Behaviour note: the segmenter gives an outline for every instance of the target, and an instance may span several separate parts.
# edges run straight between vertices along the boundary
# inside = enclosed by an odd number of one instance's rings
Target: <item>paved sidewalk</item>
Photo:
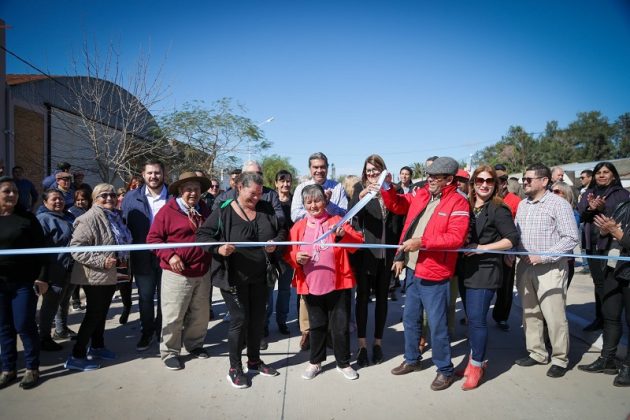
[[[301,375],[309,356],[298,350],[299,334],[295,318],[294,295],[291,303],[290,326],[292,335],[288,338],[279,334],[272,322],[269,350],[263,352],[263,359],[281,372],[280,377],[253,377],[251,388],[243,390],[231,388],[226,379],[228,365],[226,340],[227,324],[218,320],[210,322],[206,343],[212,356],[207,361],[184,356],[185,370],[167,371],[159,358],[156,343],[148,352],[140,354],[135,351],[139,330],[137,297],[134,293],[134,309],[127,326],[118,325],[121,301],[116,299],[110,311],[106,335],[107,345],[121,356],[116,362],[106,362],[103,368],[95,372],[77,373],[64,370],[62,365],[71,348],[71,342],[63,342],[64,351],[42,354],[42,385],[27,392],[14,385],[0,391],[0,419],[61,419],[192,419],[200,418],[223,419],[418,419],[488,419],[624,419],[630,412],[630,389],[612,387],[613,376],[580,372],[574,365],[594,360],[598,356],[597,336],[581,336],[581,324],[592,311],[592,284],[590,277],[578,274],[571,286],[568,297],[572,333],[570,370],[565,377],[557,379],[546,378],[547,366],[521,367],[513,365],[514,360],[525,355],[520,309],[515,305],[510,319],[511,331],[502,333],[490,320],[488,357],[489,365],[484,383],[476,390],[463,392],[460,380],[444,391],[434,392],[428,388],[435,375],[430,349],[425,355],[425,370],[400,377],[392,376],[389,371],[402,361],[403,335],[400,321],[403,299],[390,303],[384,342],[385,363],[359,370],[360,379],[348,382],[335,369],[331,354],[323,373],[311,381],[302,380]],[[452,345],[454,364],[460,364],[468,350],[465,338],[465,327],[458,325]],[[225,309],[223,301],[214,304],[215,313],[221,315]],[[70,319],[76,329],[82,314],[71,314]],[[356,340],[352,339],[352,350],[356,350]],[[458,307],[457,320],[463,316]]]

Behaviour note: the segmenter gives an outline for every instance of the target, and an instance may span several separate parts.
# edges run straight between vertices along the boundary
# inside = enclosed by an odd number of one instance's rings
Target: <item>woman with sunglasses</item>
[[[630,199],[630,193],[622,187],[619,175],[614,165],[609,162],[599,162],[593,170],[593,178],[578,205],[578,210],[584,225],[582,241],[582,247],[588,255],[607,255],[614,243],[613,238],[610,233],[604,233],[593,223],[595,216],[600,215],[611,217],[616,207],[620,204]],[[594,321],[583,329],[585,331],[595,331],[603,329],[602,301],[605,276],[606,260],[588,258],[588,262],[594,284],[596,317]]]
[[[117,283],[117,263],[128,259],[128,252],[113,252],[72,252],[75,263],[72,270],[71,283],[83,286],[86,297],[86,313],[79,329],[74,347],[64,366],[67,369],[85,371],[99,369],[99,360],[115,360],[116,354],[105,347],[104,336],[106,318]],[[123,222],[120,213],[116,208],[117,196],[112,185],[102,183],[95,186],[92,194],[93,205],[86,213],[75,220],[73,235],[69,246],[122,245],[131,243],[131,234]]]
[[[467,252],[460,260],[459,285],[468,321],[468,334],[471,351],[468,364],[463,374],[466,378],[462,390],[471,390],[478,386],[483,376],[486,365],[485,361],[488,329],[486,320],[491,301],[496,291],[501,285],[503,277],[503,254]],[[469,202],[475,216],[474,228],[470,231],[470,242],[465,248],[499,251],[510,249],[518,243],[519,235],[514,224],[510,210],[498,194],[498,179],[493,166],[481,165],[471,175],[472,188],[469,195]]]
[[[371,289],[374,289],[376,301],[374,311],[374,337],[372,349],[372,364],[379,364],[383,361],[382,340],[387,314],[388,306],[387,302],[394,254],[395,249],[372,248],[357,251],[352,261],[354,265],[357,280],[356,313],[357,329],[359,350],[357,356],[357,363],[359,367],[369,366],[366,335],[368,316],[368,304]],[[357,214],[354,225],[355,229],[363,233],[365,238],[365,243],[378,244],[397,244],[402,226],[402,218],[388,211],[380,194],[379,193],[362,209]],[[381,172],[387,168],[382,158],[378,155],[371,155],[365,160],[360,182],[355,185],[349,208],[354,207],[369,191],[368,186],[377,185]]]

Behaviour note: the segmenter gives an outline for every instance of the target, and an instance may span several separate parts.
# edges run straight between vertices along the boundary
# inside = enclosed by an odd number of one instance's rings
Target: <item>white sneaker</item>
[[[343,374],[346,379],[350,380],[354,380],[358,379],[359,375],[358,374],[351,366],[347,366],[346,368],[341,368],[337,366],[336,370]]]
[[[318,374],[321,372],[321,365],[319,364],[310,364],[309,362],[309,366],[306,369],[302,375],[302,378],[309,380],[313,379]]]

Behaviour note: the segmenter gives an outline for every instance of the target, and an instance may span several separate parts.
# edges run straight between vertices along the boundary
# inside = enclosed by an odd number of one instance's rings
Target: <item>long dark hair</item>
[[[593,171],[593,175],[588,187],[590,189],[594,189],[597,187],[596,178],[596,174],[602,167],[606,167],[608,169],[612,172],[614,178],[608,187],[617,186],[622,186],[618,172],[615,166],[611,162],[603,161],[605,162],[600,162],[594,167]]]

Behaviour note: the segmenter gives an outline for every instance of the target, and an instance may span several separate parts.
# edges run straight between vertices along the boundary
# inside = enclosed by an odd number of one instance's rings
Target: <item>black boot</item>
[[[630,386],[630,366],[626,365],[622,365],[621,369],[620,369],[618,374],[615,378],[613,384],[615,386],[621,387],[625,387]]]
[[[595,361],[590,364],[586,365],[579,365],[578,369],[586,372],[595,373],[603,373],[611,375],[617,374],[618,370],[615,363],[614,359],[610,358],[599,357]]]

